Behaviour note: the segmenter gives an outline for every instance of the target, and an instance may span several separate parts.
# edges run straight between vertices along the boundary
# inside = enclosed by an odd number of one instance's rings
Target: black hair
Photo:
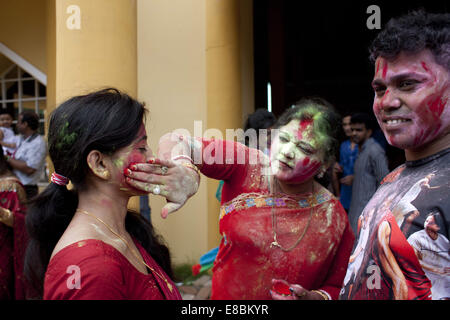
[[[374,121],[372,117],[369,114],[365,113],[356,113],[351,116],[351,124],[364,124],[366,129],[369,130],[374,130]]]
[[[253,129],[257,130],[271,128],[269,127],[273,126],[276,121],[276,119],[273,113],[268,111],[268,110],[261,108],[259,108],[253,113],[248,116],[244,129],[244,130]]]
[[[259,129],[270,129],[274,125],[276,121],[276,117],[273,113],[268,111],[267,109],[259,108],[253,113],[249,115],[247,119],[244,128],[244,132],[250,129],[254,129],[258,138],[260,133]],[[248,136],[245,136],[245,140],[244,142],[246,146],[249,146],[250,140]],[[259,138],[258,143],[259,145]]]
[[[338,138],[341,127],[341,117],[332,104],[320,97],[308,97],[300,100],[292,107],[286,110],[275,123],[274,128],[279,128],[294,120],[314,119],[314,129],[316,132],[320,132],[327,136],[324,146],[325,156],[325,161],[330,164],[335,160],[339,144]],[[315,117],[320,114],[320,117]]]
[[[450,13],[428,13],[420,9],[397,18],[393,18],[388,22],[386,26],[376,37],[369,48],[370,58],[373,62],[380,56],[390,59],[394,59],[402,52],[414,54],[426,49],[430,50],[434,56],[436,62],[448,70],[450,70]]]
[[[8,108],[0,108],[0,115],[7,114],[11,116],[11,118],[15,119],[14,118],[13,115],[11,113]]]
[[[50,183],[44,191],[32,200],[26,218],[26,227],[30,237],[25,257],[25,274],[28,280],[35,288],[40,299],[43,292],[43,280],[53,249],[72,219],[78,205],[78,196],[77,191],[85,188],[86,178],[88,171],[87,156],[91,150],[98,150],[106,154],[112,154],[117,150],[130,144],[136,137],[144,119],[145,111],[144,105],[114,88],[110,88],[84,95],[74,97],[61,104],[50,116],[48,134],[48,143],[49,153],[56,172],[70,179],[74,187],[71,191],[64,186]],[[128,232],[136,238],[168,275],[172,278],[172,271],[169,251],[150,223],[138,214],[129,211],[126,217],[125,225]]]
[[[25,110],[21,112],[20,115],[22,115],[22,122],[26,122],[30,128],[31,129],[34,131],[36,131],[39,127],[39,116],[34,112],[29,110]]]

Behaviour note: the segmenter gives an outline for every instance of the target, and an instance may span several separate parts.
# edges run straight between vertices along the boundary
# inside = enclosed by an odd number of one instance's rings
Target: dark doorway
[[[272,111],[277,116],[301,98],[307,96],[321,96],[333,104],[342,115],[348,112],[364,112],[372,114],[373,91],[370,84],[373,76],[373,67],[368,57],[368,46],[379,30],[369,30],[366,23],[370,15],[366,10],[371,4],[379,5],[381,14],[381,28],[390,18],[420,7],[432,12],[447,12],[449,5],[442,1],[420,1],[416,0],[404,1],[333,1],[265,0],[254,0],[254,51],[255,73],[255,108],[267,108],[267,83],[270,82],[272,90]],[[404,161],[403,151],[389,146],[387,150],[391,170]]]

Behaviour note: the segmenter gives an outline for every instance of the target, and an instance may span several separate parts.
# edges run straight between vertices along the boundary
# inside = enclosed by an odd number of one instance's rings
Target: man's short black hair
[[[245,124],[244,129],[245,130],[251,129],[255,129],[257,131],[260,129],[267,129],[273,126],[276,121],[275,115],[271,112],[270,113],[267,109],[259,108],[253,113],[249,115]]]
[[[370,56],[373,63],[379,56],[389,59],[394,59],[402,52],[413,54],[418,53],[426,49],[430,50],[438,64],[450,71],[450,13],[428,13],[421,9],[399,17],[391,19],[386,26],[376,37],[369,48]]]
[[[365,113],[356,113],[351,116],[351,124],[364,124],[366,129],[369,129],[373,130],[374,129],[374,125],[372,117],[369,114]]]

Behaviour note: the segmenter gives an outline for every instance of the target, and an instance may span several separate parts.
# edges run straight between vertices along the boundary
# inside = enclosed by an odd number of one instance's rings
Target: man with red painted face
[[[405,150],[406,162],[388,175],[363,211],[362,218],[374,211],[362,262],[358,270],[347,270],[353,275],[341,291],[341,299],[438,299],[449,296],[449,288],[437,295],[422,263],[407,239],[410,235],[424,229],[424,223],[431,211],[438,216],[435,220],[439,225],[435,229],[445,240],[443,250],[448,259],[437,259],[434,267],[444,272],[443,277],[448,279],[450,275],[448,265],[450,213],[450,133],[450,14],[433,14],[417,11],[396,19],[392,19],[372,43],[371,56],[375,64],[375,74],[372,83],[375,93],[373,110],[388,142],[392,145]],[[428,177],[428,188],[422,188],[420,181]],[[432,252],[432,256],[439,256],[440,252]]]

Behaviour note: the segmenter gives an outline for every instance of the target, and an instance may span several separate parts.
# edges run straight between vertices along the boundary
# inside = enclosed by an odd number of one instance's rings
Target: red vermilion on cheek
[[[320,168],[321,164],[319,161],[315,160],[311,160],[311,159],[307,157],[302,161],[298,161],[293,171],[292,178],[288,180],[292,182],[301,182],[305,181],[313,176],[317,171]]]
[[[440,93],[436,98],[432,97],[429,102],[427,102],[429,109],[433,114],[436,118],[439,118],[443,112],[446,104],[446,102],[442,95]]]
[[[310,162],[310,158],[308,157],[306,157],[303,161],[303,166],[307,166]]]
[[[123,164],[122,173],[125,180],[126,175],[127,177],[126,171],[134,164],[138,163],[142,163],[146,162],[146,159],[144,155],[138,151],[136,150],[135,150],[131,152],[125,160]]]

